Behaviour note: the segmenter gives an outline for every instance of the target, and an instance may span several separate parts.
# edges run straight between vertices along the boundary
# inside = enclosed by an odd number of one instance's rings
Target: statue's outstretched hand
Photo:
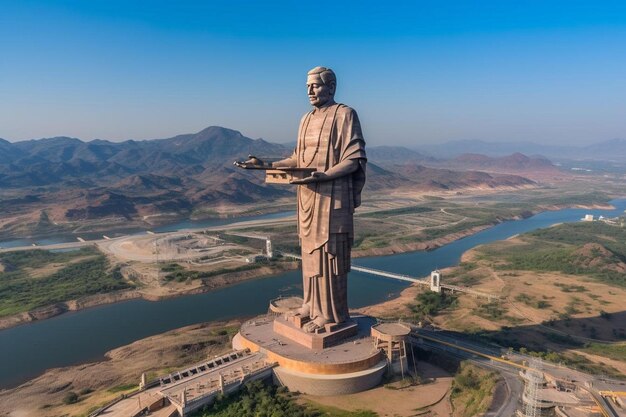
[[[252,155],[247,156],[249,159],[245,161],[235,161],[233,164],[238,167],[246,169],[257,168],[268,167],[272,165],[268,165],[263,161],[256,157]]]
[[[311,176],[302,179],[292,180],[289,182],[292,184],[305,184],[321,182],[325,181],[329,181],[331,179],[325,172],[317,171],[316,171],[311,174]]]

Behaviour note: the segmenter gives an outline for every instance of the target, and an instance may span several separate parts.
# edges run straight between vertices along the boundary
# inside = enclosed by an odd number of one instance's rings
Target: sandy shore
[[[181,328],[143,339],[107,352],[103,361],[47,370],[44,374],[15,388],[0,391],[0,417],[49,417],[86,415],[87,410],[94,409],[135,388],[142,373],[147,373],[149,379],[199,361],[208,356],[218,355],[231,349],[230,337],[242,322],[238,320],[223,322],[202,323]],[[78,393],[80,400],[77,404],[64,404],[63,399],[69,392]]]

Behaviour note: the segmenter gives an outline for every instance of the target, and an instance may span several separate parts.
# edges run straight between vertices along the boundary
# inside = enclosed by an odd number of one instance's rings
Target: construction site
[[[265,236],[244,237],[232,234],[221,234],[198,230],[190,231],[165,233],[161,234],[150,233],[96,241],[98,248],[110,258],[114,264],[121,265],[121,272],[128,279],[141,284],[143,288],[155,292],[171,290],[179,284],[183,283],[187,286],[201,286],[201,282],[191,282],[188,277],[217,274],[249,268],[245,265],[267,261],[274,257],[271,240]]]

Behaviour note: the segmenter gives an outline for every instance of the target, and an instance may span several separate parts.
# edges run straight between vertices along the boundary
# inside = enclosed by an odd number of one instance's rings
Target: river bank
[[[198,280],[178,286],[160,287],[157,292],[152,288],[126,290],[94,295],[38,308],[33,310],[6,317],[0,318],[0,330],[47,319],[69,312],[74,312],[89,308],[136,299],[156,302],[171,298],[203,293],[230,286],[246,281],[265,278],[287,271],[298,269],[299,263],[278,263],[279,267],[264,266],[251,270],[225,273],[207,280]],[[468,237],[497,225],[505,222],[525,219],[546,211],[556,211],[571,208],[594,210],[611,210],[616,208],[609,204],[595,204],[593,205],[560,205],[539,206],[534,210],[526,212],[522,215],[500,218],[490,223],[449,234],[439,238],[420,242],[390,245],[383,247],[353,251],[353,258],[361,258],[377,256],[385,256],[420,251],[432,251],[458,240]],[[261,222],[261,220],[249,220],[253,224]]]
[[[247,281],[268,278],[282,272],[298,269],[299,262],[284,262],[278,267],[263,266],[253,270],[239,271],[222,274],[205,281],[200,280],[189,287],[175,290],[171,289],[164,294],[157,294],[144,291],[140,289],[124,290],[101,294],[97,294],[63,302],[6,317],[0,318],[0,330],[48,319],[70,312],[75,312],[90,308],[137,299],[153,302],[157,302],[173,298],[205,293],[241,283]]]
[[[119,396],[136,388],[142,373],[146,373],[149,379],[198,361],[210,356],[219,355],[231,349],[231,338],[241,324],[241,320],[231,320],[191,325],[151,337],[145,338],[107,352],[103,360],[60,368],[50,369],[30,381],[15,388],[0,390],[0,416],[36,416],[85,415],[88,410],[95,409]],[[64,404],[64,398],[71,392],[78,394],[79,401],[74,404]]]
[[[499,218],[489,223],[483,225],[472,227],[462,231],[451,233],[439,238],[413,243],[395,244],[377,248],[371,248],[364,250],[355,249],[352,253],[353,257],[357,258],[375,256],[384,256],[417,251],[432,251],[460,239],[468,237],[502,223],[510,221],[516,221],[529,218],[543,212],[570,209],[605,210],[612,210],[616,208],[612,205],[608,204],[594,204],[592,205],[553,205],[539,206],[535,209],[527,211],[521,215],[515,216],[510,216]]]

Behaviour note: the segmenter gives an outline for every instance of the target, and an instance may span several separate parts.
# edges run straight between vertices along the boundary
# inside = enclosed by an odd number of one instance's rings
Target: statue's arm
[[[270,163],[272,167],[281,168],[296,168],[297,166],[297,158],[295,150],[292,155],[289,157],[282,160],[277,161]]]
[[[323,173],[324,175],[324,180],[333,180],[345,176],[349,175],[357,171],[359,167],[359,163],[358,159],[347,159],[337,164]]]
[[[290,184],[304,184],[329,181],[349,175],[357,171],[359,167],[359,159],[347,159],[337,164],[326,171],[316,171],[312,173],[310,177],[298,180],[292,180]]]
[[[339,137],[344,138],[345,145],[342,148],[340,162],[323,172],[317,171],[312,173],[311,176],[300,180],[294,180],[290,182],[293,184],[304,184],[334,180],[355,173],[362,165],[363,161],[366,161],[365,148],[365,144],[361,130],[360,123],[356,114],[353,109],[348,108],[340,115],[343,119],[340,123],[340,130]]]
[[[290,157],[279,161],[271,162],[267,162],[260,159],[255,156],[251,155],[248,156],[248,160],[244,161],[235,161],[233,165],[246,169],[267,169],[277,167],[297,167],[297,159],[294,154]]]

